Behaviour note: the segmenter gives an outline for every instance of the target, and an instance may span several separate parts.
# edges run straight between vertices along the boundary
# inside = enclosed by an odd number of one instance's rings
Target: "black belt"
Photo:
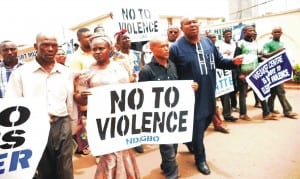
[[[63,116],[61,116],[49,115],[50,119],[49,120],[50,123],[54,123],[62,119],[69,117],[69,115]]]

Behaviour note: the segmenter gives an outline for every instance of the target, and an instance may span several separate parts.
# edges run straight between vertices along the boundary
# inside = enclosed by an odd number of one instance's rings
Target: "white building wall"
[[[254,24],[256,28],[257,34],[258,34],[257,39],[260,47],[272,37],[271,34],[272,28],[276,26],[281,26],[283,30],[283,34],[281,40],[285,44],[287,51],[289,57],[293,64],[300,64],[300,27],[298,23],[300,18],[300,9],[295,10],[277,14],[269,15],[261,17],[246,19],[242,21],[234,21],[226,23],[222,23],[217,25],[207,26],[202,26],[201,29],[203,31],[212,31],[219,32],[219,38],[221,33],[227,28],[231,28],[241,23],[245,24],[250,25]]]

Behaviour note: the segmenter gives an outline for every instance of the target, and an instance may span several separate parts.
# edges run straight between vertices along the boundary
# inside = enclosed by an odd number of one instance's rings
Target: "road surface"
[[[200,178],[213,179],[300,179],[300,119],[290,119],[283,117],[277,121],[266,121],[262,120],[262,110],[253,107],[254,101],[253,93],[250,92],[247,98],[248,108],[248,115],[252,117],[252,121],[245,121],[239,120],[236,122],[224,122],[224,126],[230,130],[230,134],[224,134],[214,131],[212,124],[207,131],[204,142],[206,147],[207,159],[208,164],[211,170],[211,175],[205,176],[198,172],[194,164],[193,155],[189,153],[187,149],[184,145],[180,144],[177,159],[179,166],[180,178],[185,179],[196,179]],[[157,145],[144,145],[145,153],[141,154],[137,154],[137,160],[140,170],[143,179],[161,179],[165,178],[160,169],[160,155]],[[86,156],[74,155],[73,164],[74,162],[74,173],[75,179],[92,179],[96,169],[96,159],[92,156]],[[287,98],[293,107],[293,111],[300,114],[300,89],[287,89]],[[283,111],[277,98],[275,108],[280,111]],[[233,113],[234,116],[238,117],[239,113]]]

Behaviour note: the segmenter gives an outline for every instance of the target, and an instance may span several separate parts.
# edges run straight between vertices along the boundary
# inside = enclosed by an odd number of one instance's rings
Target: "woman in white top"
[[[112,48],[110,39],[102,35],[96,35],[91,38],[91,42],[92,54],[96,61],[91,65],[90,70],[86,73],[82,75],[86,75],[80,79],[84,80],[88,88],[112,84],[125,83],[130,83],[130,78],[128,72],[122,63],[116,62],[118,61],[111,60],[110,55]],[[131,149],[129,149],[103,155],[100,158],[95,175],[95,179],[106,178],[130,178],[135,179],[140,178],[140,175],[135,158],[135,156]],[[91,93],[87,91],[77,91],[74,96],[75,100],[83,105],[87,105],[87,97]]]

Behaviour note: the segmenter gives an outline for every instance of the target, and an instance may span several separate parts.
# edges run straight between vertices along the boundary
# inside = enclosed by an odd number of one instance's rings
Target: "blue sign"
[[[255,92],[260,99],[261,100],[266,100],[270,95],[270,90],[271,88],[291,79],[292,79],[293,74],[293,70],[290,62],[287,56],[285,51],[282,52],[277,54],[266,60],[257,67],[251,74],[247,76],[246,80],[251,87]]]

